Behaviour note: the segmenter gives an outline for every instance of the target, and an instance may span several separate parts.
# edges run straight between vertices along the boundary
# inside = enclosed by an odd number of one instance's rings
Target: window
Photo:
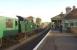
[[[68,23],[65,23],[65,27],[68,27]]]
[[[13,28],[13,20],[11,19],[6,19],[6,28]]]
[[[70,23],[70,26],[74,26],[74,23]]]
[[[75,22],[75,26],[77,26],[77,22]]]

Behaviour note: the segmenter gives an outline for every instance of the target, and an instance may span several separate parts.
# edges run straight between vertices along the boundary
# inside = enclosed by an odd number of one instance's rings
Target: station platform
[[[39,43],[33,50],[77,50],[77,35],[69,33],[64,33],[56,31],[52,31],[50,30],[47,34]]]

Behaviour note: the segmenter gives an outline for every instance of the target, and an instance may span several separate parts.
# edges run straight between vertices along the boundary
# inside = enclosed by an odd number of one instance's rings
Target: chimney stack
[[[66,7],[66,14],[69,14],[71,12],[71,8],[70,7]]]
[[[73,10],[76,9],[75,5],[74,7],[73,5]]]

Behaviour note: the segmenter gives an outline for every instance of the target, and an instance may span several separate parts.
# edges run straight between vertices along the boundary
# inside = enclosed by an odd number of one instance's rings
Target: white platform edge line
[[[36,46],[33,50],[37,50],[37,48],[41,45],[48,35],[48,33],[51,31],[49,31],[46,35]]]

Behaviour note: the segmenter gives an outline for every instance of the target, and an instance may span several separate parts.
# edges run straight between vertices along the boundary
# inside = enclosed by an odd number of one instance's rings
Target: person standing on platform
[[[59,30],[61,33],[62,31],[62,25],[60,25]]]

